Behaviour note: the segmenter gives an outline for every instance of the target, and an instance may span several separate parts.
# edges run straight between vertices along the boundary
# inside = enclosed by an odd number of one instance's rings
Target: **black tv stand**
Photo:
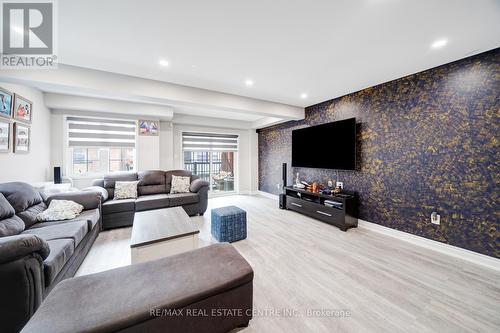
[[[290,187],[285,187],[286,201],[286,208],[309,216],[319,220],[336,226],[345,232],[350,228],[357,227],[358,222],[357,217],[357,209],[355,194],[345,193],[334,195],[328,195],[319,193],[315,193],[301,189]],[[328,206],[324,204],[326,200],[335,202],[335,206]]]

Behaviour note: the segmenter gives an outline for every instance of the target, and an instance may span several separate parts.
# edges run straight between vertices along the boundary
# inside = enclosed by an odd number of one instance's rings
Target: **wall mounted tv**
[[[329,169],[350,170],[355,170],[356,166],[356,118],[348,119],[329,123],[296,130],[292,130],[292,167],[298,167],[321,168]]]

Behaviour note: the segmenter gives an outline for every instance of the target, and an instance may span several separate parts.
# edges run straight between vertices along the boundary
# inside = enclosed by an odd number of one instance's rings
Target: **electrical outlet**
[[[342,190],[343,188],[343,182],[341,182],[337,181],[336,184],[337,189],[339,186]]]
[[[433,224],[440,225],[440,215],[435,212],[434,211],[431,215],[431,223]]]

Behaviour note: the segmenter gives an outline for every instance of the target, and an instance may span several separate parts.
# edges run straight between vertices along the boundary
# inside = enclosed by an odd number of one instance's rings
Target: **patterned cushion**
[[[138,181],[116,181],[115,185],[114,198],[117,199],[133,199],[137,198],[138,195],[137,188]]]
[[[190,189],[190,177],[185,177],[172,175],[171,189],[170,193],[172,194],[177,193],[188,193],[190,192],[189,187]]]
[[[48,209],[37,215],[37,221],[52,221],[67,220],[72,219],[78,216],[83,210],[83,206],[73,201],[67,200],[52,200],[49,205]]]
[[[230,206],[212,209],[211,213],[211,233],[214,238],[221,242],[232,242],[244,239],[247,237],[246,211],[235,206]]]

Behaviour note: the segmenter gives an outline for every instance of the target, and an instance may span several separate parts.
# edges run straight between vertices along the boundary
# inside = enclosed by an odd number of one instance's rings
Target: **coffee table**
[[[173,207],[148,211],[136,212],[135,214],[130,245],[131,251],[131,260],[132,264],[161,258],[198,248],[198,237],[199,229],[190,219],[182,207]]]

